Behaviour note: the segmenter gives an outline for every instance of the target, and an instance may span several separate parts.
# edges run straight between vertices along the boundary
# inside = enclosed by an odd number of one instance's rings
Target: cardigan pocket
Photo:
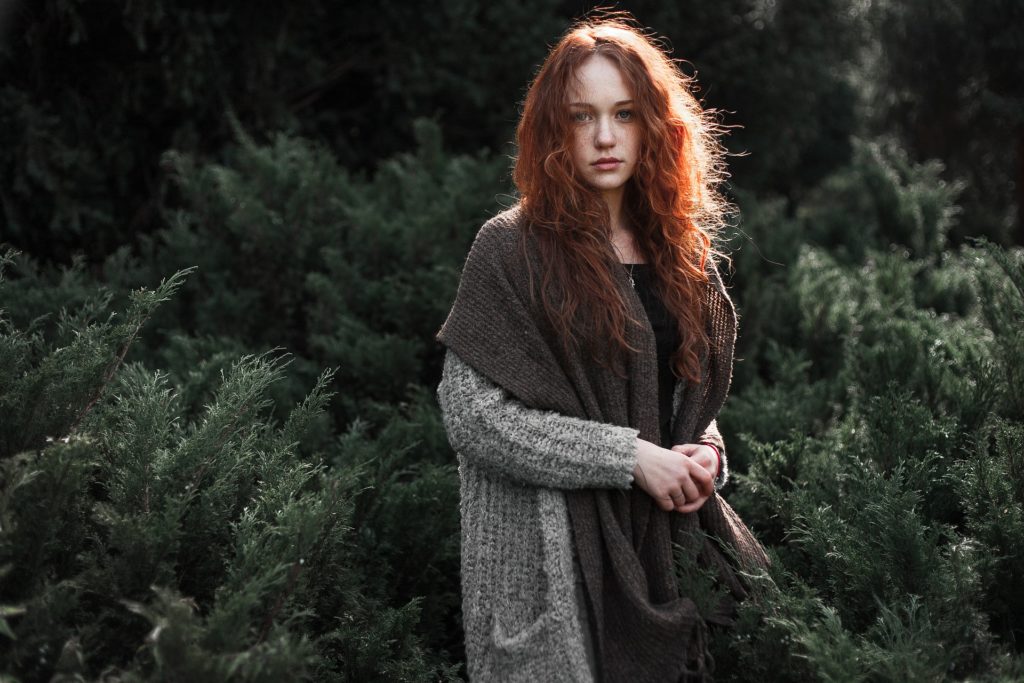
[[[565,640],[568,634],[563,632],[573,618],[565,610],[575,610],[575,588],[572,564],[571,546],[566,541],[564,533],[569,523],[562,492],[541,488],[533,489],[532,535],[534,558],[540,562],[527,563],[531,570],[526,577],[506,573],[492,616],[491,638],[495,649],[496,663],[512,666],[523,657],[543,661],[555,656],[560,640]]]
[[[514,631],[515,625],[523,623],[521,609],[516,609],[509,615],[501,605],[495,605],[495,610],[492,614],[491,644],[486,667],[488,674],[483,680],[506,683],[529,683],[546,678],[553,680],[562,680],[561,676],[554,676],[554,671],[566,664],[563,657],[559,655],[559,641],[558,617],[551,605],[545,604],[540,614],[530,622]],[[517,618],[509,621],[508,616]]]
[[[560,681],[577,680],[564,674],[563,668],[573,668],[561,651],[559,641],[561,635],[555,615],[549,608],[524,628],[515,632],[508,632],[497,613],[493,615],[493,627],[491,631],[491,642],[484,667],[484,675],[475,679],[495,683],[534,683],[541,680]]]
[[[513,653],[532,648],[547,635],[553,615],[550,579],[546,566],[551,561],[545,542],[537,489],[523,489],[523,497],[529,500],[529,511],[523,510],[522,527],[508,529],[504,536],[506,547],[495,583],[491,630],[491,638],[495,647],[502,651]]]
[[[502,651],[512,655],[523,652],[536,653],[537,645],[547,640],[554,615],[549,607],[530,624],[516,632],[510,633],[503,627],[500,615],[496,612],[492,632],[492,638],[498,651]]]

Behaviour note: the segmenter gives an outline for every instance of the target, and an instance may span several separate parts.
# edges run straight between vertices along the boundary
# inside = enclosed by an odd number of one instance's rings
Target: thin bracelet
[[[717,461],[717,470],[716,477],[721,474],[721,467],[722,461],[721,454],[717,446],[711,443],[707,442],[701,442],[701,444],[712,448],[716,455]]]

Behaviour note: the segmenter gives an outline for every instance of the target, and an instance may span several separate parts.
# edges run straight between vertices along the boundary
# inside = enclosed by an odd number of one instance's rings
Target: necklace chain
[[[622,261],[623,256],[617,245],[612,241],[613,250],[614,249],[622,265],[629,265],[628,277],[630,285],[635,289],[636,286],[635,281],[633,274],[635,263],[631,263],[627,264]]]

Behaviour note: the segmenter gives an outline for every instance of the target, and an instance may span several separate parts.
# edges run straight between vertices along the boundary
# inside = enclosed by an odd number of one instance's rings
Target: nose
[[[611,121],[606,117],[599,117],[595,131],[594,145],[598,148],[608,148],[614,146],[616,141]]]

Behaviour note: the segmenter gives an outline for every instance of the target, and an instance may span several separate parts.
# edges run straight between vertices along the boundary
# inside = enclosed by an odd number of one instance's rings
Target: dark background
[[[232,139],[228,112],[255,137],[281,130],[326,144],[345,168],[372,173],[381,161],[414,146],[412,120],[422,116],[437,122],[451,153],[509,153],[519,100],[545,52],[572,19],[591,8],[582,2],[438,2],[426,7],[409,2],[173,3],[42,1],[9,3],[4,28],[2,117],[4,240],[43,258],[65,261],[78,251],[95,260],[162,227],[158,211],[167,177],[158,160],[168,148],[217,159]],[[850,161],[850,136],[894,135],[914,160],[941,160],[944,179],[967,182],[959,203],[972,220],[954,234],[984,234],[1004,243],[1024,241],[1018,207],[1024,181],[1024,129],[1021,122],[1022,6],[1015,1],[959,2],[736,1],[721,2],[638,2],[617,4],[666,37],[690,74],[697,71],[706,105],[725,111],[724,122],[739,126],[727,140],[731,151],[748,153],[732,161],[734,184],[763,196],[780,194],[794,207],[822,176]]]

